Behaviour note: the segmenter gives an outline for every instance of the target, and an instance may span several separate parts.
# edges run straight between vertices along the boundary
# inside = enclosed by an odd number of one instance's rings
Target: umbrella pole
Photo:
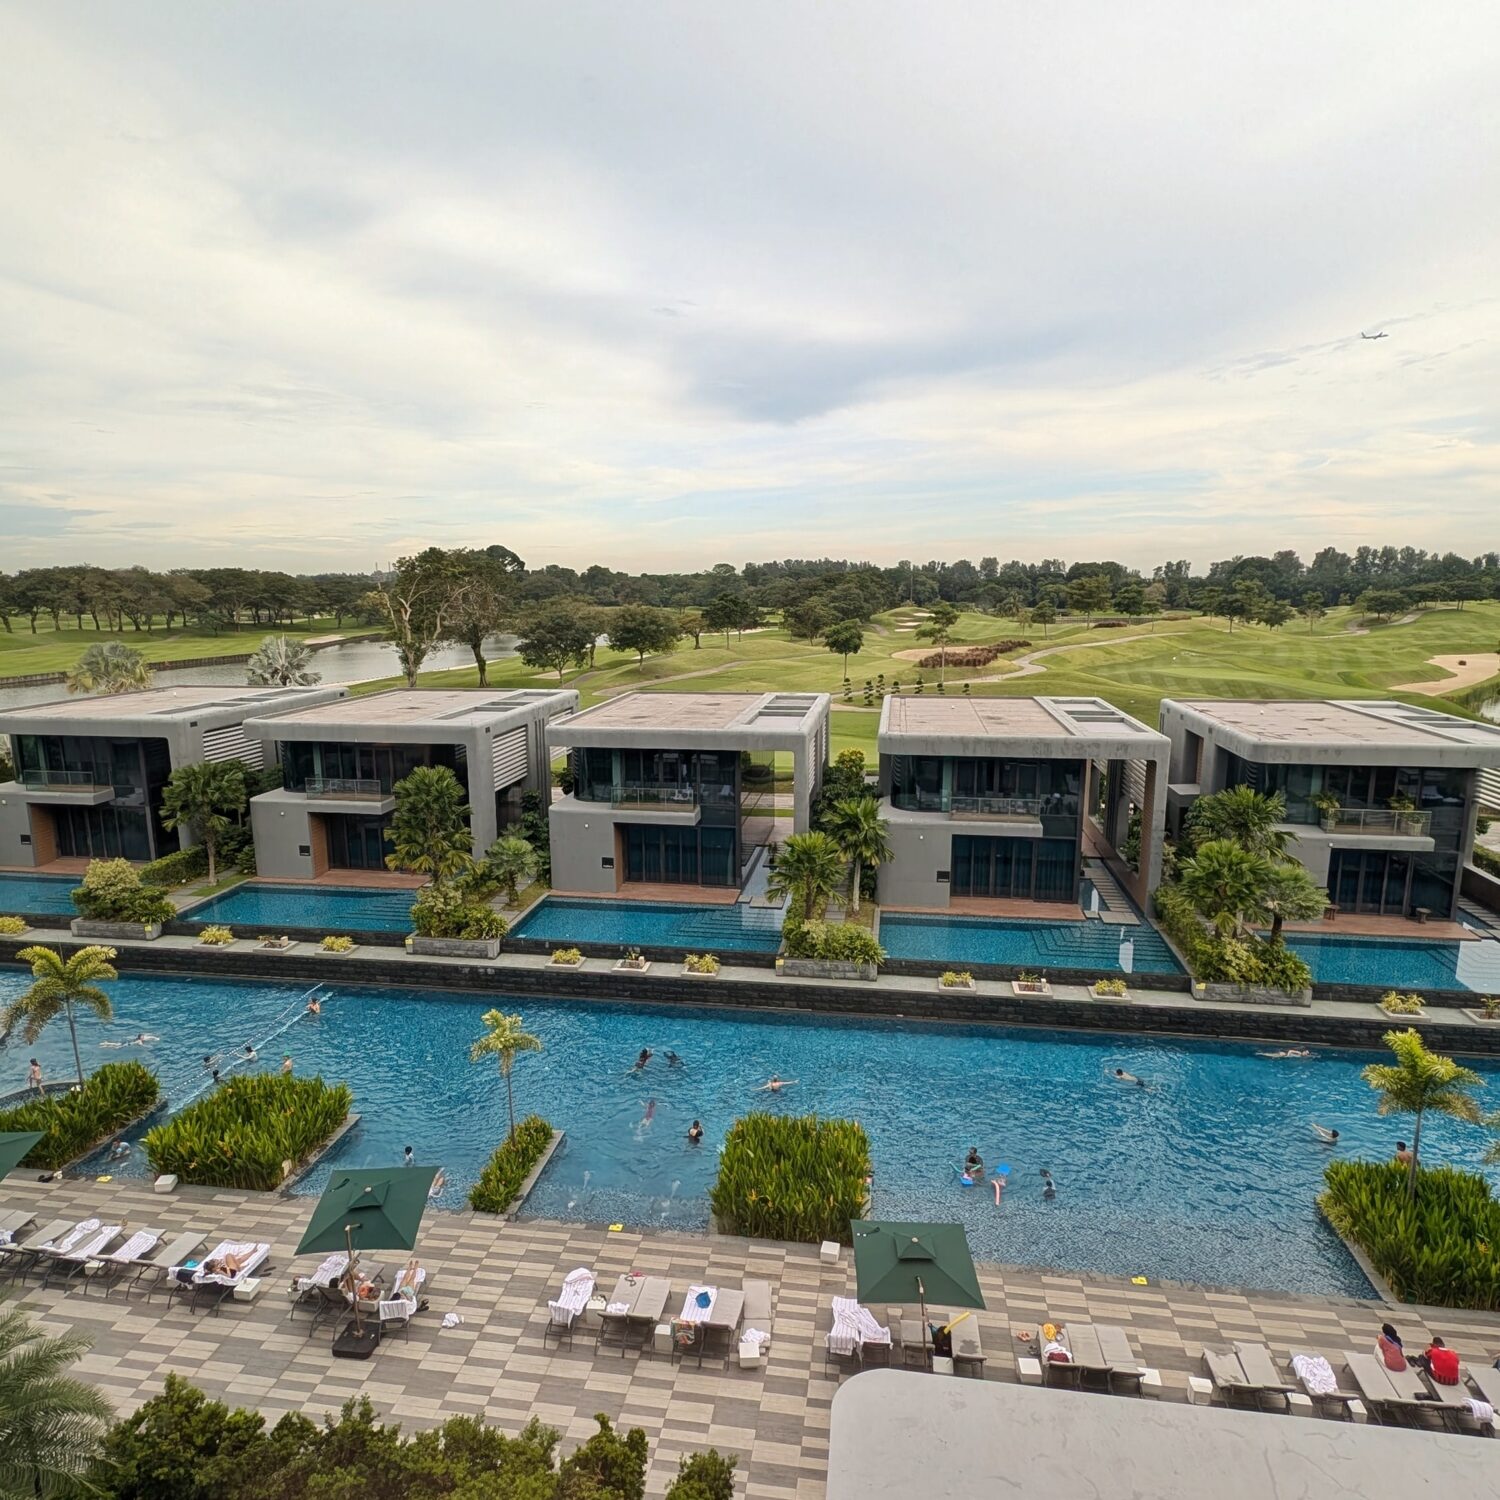
[[[925,1310],[925,1287],[922,1279],[918,1276],[916,1283],[919,1295],[919,1306],[920,1310],[924,1360],[924,1364],[930,1364],[930,1358],[928,1354],[929,1329],[927,1316]]]
[[[348,1253],[347,1274],[349,1278],[349,1289],[353,1305],[355,1331],[357,1336],[362,1334],[361,1314],[356,1267],[355,1252],[352,1239],[352,1224],[345,1223],[345,1230]]]

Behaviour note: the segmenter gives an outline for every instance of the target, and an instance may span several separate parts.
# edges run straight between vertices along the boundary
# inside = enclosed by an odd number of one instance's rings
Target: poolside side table
[[[595,1324],[601,1323],[604,1312],[608,1304],[606,1298],[601,1295],[595,1295],[586,1302],[584,1310],[585,1318],[591,1317]]]

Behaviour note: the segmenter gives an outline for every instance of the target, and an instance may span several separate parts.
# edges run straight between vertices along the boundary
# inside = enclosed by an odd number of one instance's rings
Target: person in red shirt
[[[1442,1338],[1435,1336],[1426,1352],[1418,1357],[1418,1363],[1428,1374],[1435,1383],[1456,1386],[1459,1382],[1459,1360],[1456,1352],[1447,1347]]]

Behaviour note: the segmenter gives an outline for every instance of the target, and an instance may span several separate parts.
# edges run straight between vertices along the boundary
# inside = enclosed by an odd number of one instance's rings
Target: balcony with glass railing
[[[81,770],[25,769],[20,774],[21,784],[32,790],[90,791],[99,790],[113,791],[112,782],[93,771]]]
[[[614,785],[607,788],[607,795],[612,807],[619,810],[631,810],[648,809],[687,812],[696,811],[699,801],[698,790],[692,786],[638,783]],[[592,800],[605,800],[601,794]]]
[[[976,820],[1016,820],[1035,821],[1044,817],[1077,819],[1079,807],[1078,798],[1069,796],[1023,797],[929,792],[916,789],[905,789],[892,793],[892,806],[899,810],[944,814],[953,819]]]
[[[344,800],[367,800],[378,801],[392,796],[391,791],[377,778],[308,777],[304,781],[302,790],[310,798],[334,798]]]
[[[1330,833],[1417,837],[1428,837],[1431,831],[1431,814],[1425,811],[1351,806],[1323,809],[1307,803],[1289,811],[1289,822],[1302,825],[1313,824]]]

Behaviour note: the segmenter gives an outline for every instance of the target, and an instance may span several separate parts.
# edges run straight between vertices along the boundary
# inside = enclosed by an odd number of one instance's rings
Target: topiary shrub
[[[493,1153],[469,1194],[470,1206],[478,1212],[504,1213],[515,1198],[522,1184],[551,1141],[553,1131],[551,1125],[539,1116],[533,1115],[517,1123],[514,1137],[506,1140]]]
[[[184,1183],[265,1191],[279,1187],[287,1174],[325,1144],[343,1124],[352,1106],[352,1093],[346,1084],[329,1085],[321,1077],[297,1078],[289,1074],[260,1073],[231,1078],[168,1121],[147,1133],[144,1141],[149,1163],[156,1174],[172,1173]]]
[[[855,1121],[826,1119],[811,1115],[799,1118],[753,1113],[734,1122],[721,1151],[718,1175],[710,1196],[712,1210],[726,1233],[751,1237],[812,1243],[830,1240],[851,1243],[850,1219],[863,1217],[868,1198],[868,1181],[871,1171],[869,1145],[864,1129]]]
[[[87,1078],[80,1090],[52,1095],[0,1112],[0,1132],[43,1131],[45,1136],[31,1150],[20,1164],[42,1170],[56,1170],[81,1156],[153,1109],[161,1099],[158,1078],[140,1062],[107,1063]]]
[[[141,867],[140,872],[141,879],[148,883],[169,888],[179,886],[191,880],[203,877],[207,872],[207,851],[200,845],[165,855]]]
[[[90,920],[137,923],[147,925],[170,921],[175,914],[175,908],[160,887],[144,883],[139,870],[124,858],[91,861],[80,885],[71,892],[71,898],[80,915]]]
[[[454,886],[430,886],[424,888],[411,909],[414,932],[421,937],[478,940],[503,937],[508,929],[504,919],[486,905],[471,898]]]

